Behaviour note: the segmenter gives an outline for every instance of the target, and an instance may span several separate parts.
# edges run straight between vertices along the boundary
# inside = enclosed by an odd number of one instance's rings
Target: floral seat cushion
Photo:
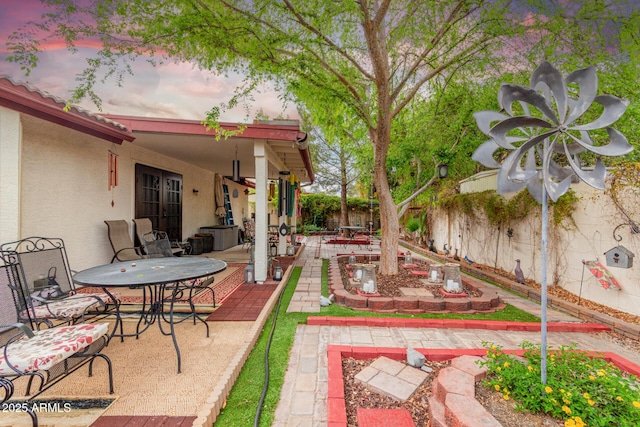
[[[76,318],[81,316],[88,310],[95,308],[99,305],[98,299],[102,301],[105,305],[113,302],[111,297],[105,293],[97,293],[95,294],[78,294],[58,301],[54,301],[47,304],[33,307],[36,318],[44,319],[53,318]],[[26,310],[20,314],[25,318],[29,317]]]
[[[17,374],[11,366],[22,372],[46,371],[56,364],[61,362],[81,350],[108,333],[109,325],[105,323],[95,323],[56,327],[33,332],[35,337],[29,338],[24,336],[0,350],[0,376]]]

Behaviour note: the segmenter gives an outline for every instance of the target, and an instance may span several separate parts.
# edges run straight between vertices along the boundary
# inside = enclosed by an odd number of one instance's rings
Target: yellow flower
[[[571,397],[572,395],[572,393],[571,392],[567,392],[566,395],[567,397]]]
[[[623,398],[621,396],[617,396],[616,399],[618,401],[623,401]]]
[[[503,366],[506,368],[508,368],[510,366],[509,362],[505,362]]]
[[[527,368],[529,371],[533,371],[535,369],[533,367],[529,365]]]
[[[634,403],[632,403],[635,408],[640,408],[640,402],[634,401],[632,402]]]
[[[589,399],[590,397],[590,396],[586,391],[583,395],[583,396],[585,399]]]
[[[565,390],[564,389],[560,389],[560,391],[563,395],[565,392]]]
[[[499,365],[496,369],[497,371],[501,371],[501,367]]]
[[[561,408],[566,414],[570,414],[571,413],[571,409],[567,406],[562,406],[562,408]]]
[[[564,425],[566,427],[576,427],[576,424],[574,420],[572,419],[566,419]]]
[[[589,378],[592,382],[593,381],[595,380],[595,377],[592,375],[590,375]]]
[[[544,389],[547,394],[549,394],[553,392],[553,390],[550,386],[546,386],[545,389]]]
[[[494,384],[494,387],[496,391],[500,391],[500,385],[496,384],[495,386]]]
[[[593,400],[589,399],[587,401],[590,406],[594,406],[595,404],[595,402]]]
[[[503,396],[503,398],[505,401],[509,400],[509,394],[507,393],[506,392]]]
[[[600,378],[601,377],[605,376],[606,372],[605,371],[601,369],[601,371],[600,369],[597,373],[597,374]]]
[[[564,397],[563,402],[568,405],[569,404],[572,402],[568,399],[566,397],[565,399]]]

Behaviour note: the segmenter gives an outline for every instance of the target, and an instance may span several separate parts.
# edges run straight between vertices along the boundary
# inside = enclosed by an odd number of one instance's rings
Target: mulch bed
[[[450,365],[450,361],[433,362],[427,360],[424,364],[434,369],[407,401],[401,402],[368,389],[360,383],[355,380],[355,375],[371,364],[375,359],[365,359],[343,358],[342,363],[345,392],[345,401],[347,417],[347,425],[351,427],[357,426],[357,408],[393,409],[405,409],[409,411],[416,426],[428,426],[430,421],[428,400],[431,396],[433,379],[437,377],[440,370]],[[515,403],[511,401],[505,401],[500,393],[494,392],[477,382],[476,387],[476,399],[505,427],[563,427],[563,422],[559,419],[542,414],[523,413],[515,410]]]
[[[384,275],[378,274],[376,278],[377,282],[377,292],[382,297],[402,297],[400,287],[409,288],[413,288],[428,289],[436,298],[442,298],[443,296],[441,292],[442,284],[431,284],[426,281],[426,276],[420,276],[411,274],[410,270],[400,267],[397,275]],[[348,272],[345,267],[348,265],[348,260],[343,258],[338,260],[345,288],[349,293],[356,294],[356,288],[352,287],[349,281]],[[428,271],[429,265],[425,263],[420,263],[418,269]],[[471,296],[480,296],[475,292],[471,292]]]

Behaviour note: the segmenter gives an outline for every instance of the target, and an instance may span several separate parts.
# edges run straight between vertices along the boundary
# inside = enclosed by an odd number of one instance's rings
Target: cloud
[[[208,70],[202,70],[192,63],[177,63],[170,60],[154,66],[148,62],[148,58],[140,57],[131,65],[134,75],[126,75],[120,87],[113,77],[102,84],[99,80],[94,89],[101,101],[101,110],[87,98],[78,105],[90,111],[113,114],[201,120],[212,107],[228,102],[234,94],[234,90],[242,83],[242,76],[237,74],[221,75]],[[0,75],[7,75],[17,81],[25,82],[62,99],[69,99],[78,83],[76,79],[87,66],[87,59],[95,56],[98,46],[94,40],[86,40],[78,45],[78,52],[74,54],[68,51],[62,40],[48,40],[41,47],[38,66],[27,77],[19,65],[7,62],[6,42],[11,33],[30,20],[37,21],[46,9],[38,0],[21,0],[21,2],[10,2],[0,1]],[[231,122],[253,120],[257,111],[261,110],[271,118],[281,115],[296,119],[298,115],[293,105],[283,107],[278,94],[272,85],[265,85],[255,94],[248,113],[242,105],[223,113],[221,120]]]

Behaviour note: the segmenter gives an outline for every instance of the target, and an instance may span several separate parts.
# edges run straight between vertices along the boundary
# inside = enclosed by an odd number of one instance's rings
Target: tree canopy
[[[330,128],[356,122],[366,132],[372,153],[371,167],[379,201],[383,239],[380,273],[397,274],[398,213],[388,181],[388,158],[392,145],[407,139],[426,118],[418,116],[422,103],[448,91],[447,81],[479,82],[518,70],[532,70],[542,58],[568,68],[594,63],[612,69],[619,65],[626,69],[625,78],[637,77],[629,83],[637,84],[638,6],[633,0],[608,2],[528,0],[447,0],[426,2],[422,0],[154,0],[95,0],[91,2],[68,0],[43,0],[54,8],[36,27],[53,37],[63,38],[72,50],[81,39],[98,40],[103,47],[79,78],[74,98],[96,97],[91,88],[102,75],[120,79],[129,71],[127,62],[141,55],[156,61],[164,57],[193,62],[203,68],[223,72],[240,72],[247,76],[246,83],[226,106],[240,102],[261,81],[272,80],[289,96],[307,107],[311,115],[330,116],[317,121]],[[11,42],[12,60],[22,62],[27,69],[37,64],[38,40],[27,30],[16,33]],[[459,124],[453,123],[447,136],[464,148],[468,143]],[[437,128],[423,126],[422,143],[429,147]],[[217,122],[221,109],[215,105],[209,113],[209,121]],[[432,122],[451,120],[442,108]],[[454,155],[444,147],[434,157]],[[443,107],[452,108],[451,101],[443,98]]]

